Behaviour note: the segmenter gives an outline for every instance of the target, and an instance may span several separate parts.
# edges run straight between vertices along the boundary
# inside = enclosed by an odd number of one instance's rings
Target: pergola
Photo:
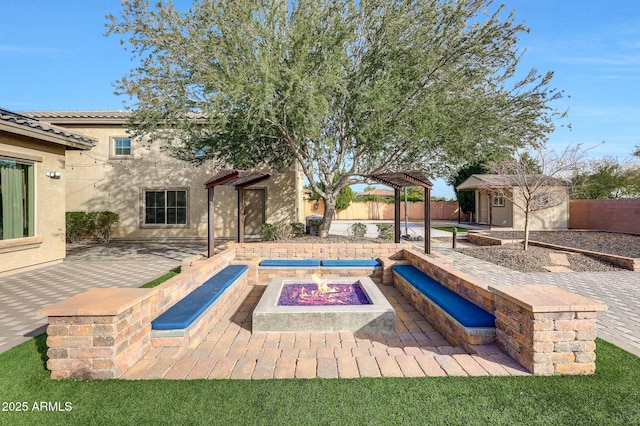
[[[244,206],[244,191],[246,187],[268,179],[273,175],[266,173],[232,169],[227,169],[219,172],[204,184],[208,191],[208,257],[212,257],[214,253],[215,234],[214,233],[214,191],[216,186],[234,186],[237,192],[238,216],[238,228],[237,241],[241,243],[244,242],[245,211]]]
[[[424,205],[425,253],[430,255],[430,192],[433,185],[429,179],[421,172],[417,171],[402,171],[398,172],[383,173],[368,175],[366,178],[390,187],[394,189],[394,219],[395,243],[400,243],[400,189],[412,186],[420,186],[424,188],[425,200]]]

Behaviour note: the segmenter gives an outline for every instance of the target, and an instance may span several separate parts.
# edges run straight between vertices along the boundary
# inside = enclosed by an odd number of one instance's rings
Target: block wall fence
[[[120,377],[152,348],[151,321],[208,279],[230,264],[246,264],[250,267],[246,281],[249,286],[266,283],[258,264],[260,260],[269,258],[326,259],[380,259],[384,267],[375,274],[385,284],[393,284],[393,279],[390,267],[396,263],[410,263],[445,286],[496,316],[497,344],[508,354],[534,374],[586,374],[595,372],[595,319],[597,311],[607,309],[602,304],[551,286],[488,285],[477,278],[455,270],[447,258],[424,254],[404,244],[332,244],[229,243],[228,248],[211,258],[185,263],[180,274],[153,289],[93,289],[38,311],[39,315],[47,316],[49,321],[47,345],[49,346],[47,367],[51,372],[51,378],[107,379]],[[209,309],[225,309],[218,304]]]
[[[605,230],[636,234],[640,234],[640,199],[617,199],[613,200],[570,200],[569,207],[569,228],[574,229]]]
[[[343,220],[394,220],[394,204],[381,202],[370,201],[368,202],[352,202],[345,210],[337,211],[334,219]],[[458,220],[458,205],[457,201],[432,201],[430,205],[431,220]],[[407,211],[409,220],[424,220],[424,202],[408,202],[408,206]],[[324,200],[317,201],[305,201],[305,217],[311,215],[324,215]],[[401,200],[401,208],[400,215],[404,218],[404,202]],[[468,215],[461,213],[461,220],[469,220]]]

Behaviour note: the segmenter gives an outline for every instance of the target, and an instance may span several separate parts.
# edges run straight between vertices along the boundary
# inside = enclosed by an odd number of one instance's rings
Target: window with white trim
[[[187,190],[144,190],[144,224],[153,225],[186,225],[188,215]]]
[[[131,139],[127,137],[113,137],[112,140],[112,156],[117,157],[132,156],[132,146]]]
[[[505,203],[505,198],[504,193],[502,190],[498,190],[493,192],[493,206],[496,207],[504,207]]]

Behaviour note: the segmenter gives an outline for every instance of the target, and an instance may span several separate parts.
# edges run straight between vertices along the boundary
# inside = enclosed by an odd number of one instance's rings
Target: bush
[[[260,234],[263,241],[271,241],[286,240],[292,238],[292,226],[288,224],[280,223],[282,224],[264,224],[261,226],[261,230]]]
[[[66,227],[65,231],[66,237],[66,241],[72,243],[77,241],[82,238],[88,233],[87,226],[87,220],[85,212],[66,212],[65,216],[66,220]]]
[[[69,242],[74,242],[84,238],[94,238],[101,243],[109,243],[111,239],[112,228],[119,222],[119,214],[108,211],[100,211],[98,212],[66,212],[65,216],[66,218],[66,240]]]
[[[361,237],[359,238],[365,237],[367,231],[367,227],[366,225],[362,223],[356,222],[349,227],[349,235],[351,235],[355,237]]]
[[[291,230],[294,236],[301,236],[305,234],[305,224],[300,222],[294,222],[290,224],[291,228]]]
[[[345,187],[340,190],[338,194],[336,199],[336,203],[335,207],[338,211],[347,209],[352,201],[354,196],[353,191],[350,187]]]
[[[388,241],[392,240],[394,236],[394,228],[392,224],[385,223],[383,224],[377,224],[378,236],[378,238]]]
[[[322,219],[309,219],[309,234],[317,236],[319,232],[319,228],[321,223],[322,223]]]

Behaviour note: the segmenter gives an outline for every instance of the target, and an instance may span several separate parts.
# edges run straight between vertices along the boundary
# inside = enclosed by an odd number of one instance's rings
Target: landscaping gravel
[[[456,250],[464,254],[493,263],[516,271],[525,272],[549,272],[543,266],[552,266],[553,264],[549,256],[550,253],[559,252],[549,249],[540,247],[532,246],[525,252],[520,244],[513,245],[473,247],[469,248],[463,248]],[[568,268],[576,272],[586,272],[617,271],[623,269],[607,262],[602,261],[578,254],[566,253],[570,265]]]
[[[635,258],[640,258],[640,235],[607,232],[587,231],[530,231],[530,241],[537,241],[552,244],[621,256]],[[524,238],[524,232],[520,231],[492,231],[487,234],[493,237],[503,239],[519,239]]]

